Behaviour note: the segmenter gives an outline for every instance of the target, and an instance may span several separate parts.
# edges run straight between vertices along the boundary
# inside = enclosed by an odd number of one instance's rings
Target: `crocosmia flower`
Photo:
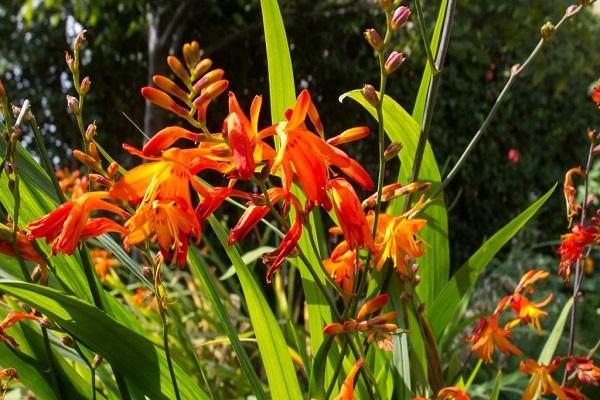
[[[288,120],[277,125],[276,133],[280,141],[280,146],[271,168],[271,172],[276,173],[281,167],[283,188],[289,193],[295,174],[299,185],[306,196],[309,203],[314,206],[321,206],[328,210],[331,208],[331,203],[326,193],[327,184],[329,177],[329,167],[335,166],[366,190],[372,190],[374,185],[372,180],[364,168],[342,151],[326,142],[323,138],[309,130],[305,123],[307,115],[318,132],[322,133],[322,126],[315,107],[308,91],[304,90],[298,97],[293,110],[288,115]]]
[[[540,364],[531,358],[527,360],[521,361],[520,366],[521,371],[532,376],[530,381],[523,394],[523,400],[534,400],[539,394],[544,395],[551,394],[561,400],[569,400],[560,384],[554,380],[551,374],[555,371],[560,363],[560,359],[555,359],[548,365]]]
[[[510,331],[502,329],[498,326],[497,315],[493,315],[488,318],[482,317],[474,329],[471,336],[466,339],[466,341],[472,343],[471,350],[476,353],[478,357],[487,362],[490,362],[495,347],[498,347],[498,350],[504,353],[511,353],[515,355],[520,355],[523,353],[506,338],[510,336]]]
[[[562,240],[560,245],[556,251],[560,256],[561,258],[559,270],[559,274],[564,276],[566,282],[569,283],[572,271],[573,264],[579,260],[582,256],[583,251],[585,247],[597,241],[599,233],[598,227],[594,225],[584,226],[578,224],[573,227],[571,232],[562,236]]]
[[[355,400],[354,391],[354,386],[355,378],[364,361],[363,359],[359,359],[352,368],[348,374],[342,385],[339,395],[334,400]]]
[[[101,235],[108,232],[126,233],[126,229],[115,222],[106,218],[90,218],[90,214],[94,211],[101,210],[110,212],[124,217],[128,215],[125,211],[113,204],[108,202],[109,193],[104,191],[86,193],[63,204],[47,215],[27,225],[27,239],[35,239],[44,237],[47,243],[53,242],[52,253],[73,254],[80,240]]]

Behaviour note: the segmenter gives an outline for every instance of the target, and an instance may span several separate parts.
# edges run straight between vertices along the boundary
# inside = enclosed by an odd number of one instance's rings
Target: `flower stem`
[[[340,355],[328,388],[327,389],[324,400],[328,400],[330,398],[334,388],[335,388],[335,384],[339,375],[341,371],[344,359],[348,349],[348,338],[345,338]]]
[[[575,342],[576,330],[577,302],[583,278],[581,263],[582,258],[580,257],[577,261],[575,267],[575,274],[572,297],[573,303],[571,310],[569,330],[568,343],[567,357],[573,356]],[[596,144],[595,136],[591,141],[588,153],[585,172],[584,185],[584,196],[582,202],[582,206],[580,220],[580,224],[584,224],[586,219],[587,209],[587,201],[589,190],[589,174],[591,170],[594,156],[593,151]],[[562,385],[566,383],[568,372],[565,368]]]
[[[164,349],[171,380],[172,382],[176,400],[181,400],[176,377],[171,357],[168,336],[168,324],[166,312],[160,304],[161,300],[159,298],[159,307],[163,328],[163,341]]]

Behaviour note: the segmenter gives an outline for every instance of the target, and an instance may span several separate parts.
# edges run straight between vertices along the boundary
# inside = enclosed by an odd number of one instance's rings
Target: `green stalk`
[[[326,392],[325,396],[325,400],[329,399],[335,387],[335,384],[339,375],[341,371],[344,359],[348,349],[348,337],[344,341],[341,352],[332,377],[330,384]]]
[[[168,336],[168,323],[166,313],[162,305],[160,304],[162,300],[158,294],[157,290],[160,314],[162,322],[163,328],[163,342],[165,354],[167,361],[170,377],[172,382],[176,400],[181,400],[176,377],[171,357]]]

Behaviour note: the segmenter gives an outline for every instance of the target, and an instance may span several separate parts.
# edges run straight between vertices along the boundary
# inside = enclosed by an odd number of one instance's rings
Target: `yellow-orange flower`
[[[584,226],[578,224],[573,227],[571,232],[562,236],[562,240],[560,245],[556,251],[560,256],[561,258],[559,270],[559,275],[564,275],[565,282],[569,284],[572,271],[573,264],[581,258],[584,248],[589,245],[598,241],[600,233],[598,227],[594,225]]]
[[[106,201],[110,193],[103,191],[85,193],[61,205],[55,210],[43,217],[27,225],[28,232],[26,236],[28,240],[44,237],[47,243],[53,242],[52,253],[73,254],[79,241],[91,237],[95,237],[108,232],[116,232],[124,234],[127,230],[115,222],[106,218],[90,218],[90,213],[99,210],[111,212],[124,217],[129,215],[117,206]]]
[[[323,206],[328,211],[331,207],[331,203],[326,193],[326,189],[329,176],[329,167],[335,166],[366,190],[371,190],[374,186],[372,180],[364,168],[345,153],[327,142],[307,128],[305,121],[307,114],[318,132],[322,133],[322,126],[318,114],[308,91],[304,90],[299,95],[292,111],[288,115],[288,120],[277,125],[276,133],[280,141],[280,146],[271,168],[271,172],[275,173],[280,167],[283,172],[281,176],[284,190],[289,193],[293,179],[295,173],[299,185],[306,196],[309,204],[315,206]]]
[[[94,265],[96,271],[99,276],[101,281],[104,282],[106,279],[106,277],[110,270],[120,265],[119,261],[113,257],[111,253],[103,249],[96,248],[90,251],[90,256]]]
[[[159,249],[165,260],[170,263],[174,259],[181,266],[185,265],[189,238],[194,237],[199,241],[201,232],[196,215],[183,199],[177,197],[172,199],[145,201],[139,206],[135,213],[124,225],[129,231],[125,237],[124,242],[126,249],[147,239],[158,242]]]
[[[527,324],[531,323],[535,327],[539,334],[541,334],[542,330],[540,322],[540,318],[548,316],[548,312],[541,309],[550,303],[554,297],[551,293],[547,298],[540,302],[531,302],[523,295],[517,293],[512,295],[511,307],[517,315],[512,321],[505,325],[505,329],[510,329],[521,323]]]
[[[481,317],[474,329],[471,336],[466,339],[466,341],[472,343],[471,350],[477,354],[477,356],[486,362],[490,362],[495,346],[503,353],[511,353],[515,355],[520,355],[523,353],[506,338],[510,336],[509,331],[499,328],[497,318],[499,317],[495,314],[488,318]]]
[[[377,269],[381,268],[387,259],[391,259],[400,273],[404,275],[408,275],[407,265],[410,258],[416,258],[421,256],[425,252],[422,246],[422,241],[417,237],[418,232],[425,226],[427,221],[423,219],[408,219],[402,216],[396,217],[381,213],[378,223],[376,239],[376,243],[380,249],[376,257],[377,265]]]
[[[470,396],[462,390],[456,387],[447,387],[440,390],[437,395],[440,400],[470,400]]]
[[[171,148],[163,151],[161,157],[147,157],[140,151],[130,147],[126,147],[131,153],[143,157],[148,158],[153,161],[146,163],[129,170],[110,190],[110,196],[115,199],[136,203],[145,197],[152,198],[182,198],[188,206],[192,208],[190,186],[204,197],[210,195],[206,187],[195,179],[194,175],[205,169],[213,169],[221,172],[225,172],[225,164],[220,163],[217,156],[213,156],[210,148],[181,149]],[[151,189],[155,192],[151,195],[147,195],[147,191]]]
[[[342,289],[346,294],[350,295],[353,289],[355,270],[357,268],[356,261],[356,252],[349,249],[346,241],[343,241],[334,249],[328,259],[323,260],[323,265],[328,273]]]
[[[551,375],[557,368],[560,363],[560,359],[553,360],[549,365],[539,364],[534,359],[530,359],[521,361],[520,366],[521,371],[532,376],[530,381],[523,394],[523,400],[530,400],[535,399],[538,394],[544,395],[547,394],[551,394],[562,400],[569,400],[560,384],[555,381]]]
[[[351,369],[343,383],[339,393],[335,400],[355,400],[354,391],[354,386],[355,378],[364,361],[363,359],[359,359]]]

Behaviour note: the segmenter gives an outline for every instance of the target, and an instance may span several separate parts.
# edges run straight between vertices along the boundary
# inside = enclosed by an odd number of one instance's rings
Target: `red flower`
[[[596,104],[598,107],[599,109],[600,107],[600,83],[593,87],[592,92],[592,99]]]
[[[560,256],[561,258],[559,270],[559,275],[564,275],[567,285],[570,281],[573,264],[579,260],[582,256],[583,251],[585,247],[597,241],[599,233],[598,227],[592,225],[584,227],[580,224],[578,224],[573,227],[571,232],[562,236],[562,242],[556,251]]]
[[[108,211],[126,217],[127,213],[120,208],[106,201],[109,196],[109,192],[99,191],[86,193],[63,204],[47,215],[27,225],[28,232],[27,239],[32,239],[45,237],[47,243],[53,242],[52,253],[72,254],[80,240],[101,235],[108,232],[126,233],[126,229],[115,222],[106,218],[90,219],[90,213],[97,210]]]
[[[366,216],[356,193],[348,181],[342,178],[338,178],[329,181],[329,186],[331,190],[333,201],[333,206],[345,239],[348,243],[349,249],[353,250],[358,247],[363,248],[368,248],[371,252],[375,253],[376,249],[375,245]]]
[[[498,325],[497,319],[498,315],[493,315],[489,318],[481,317],[474,329],[471,336],[465,340],[472,343],[471,350],[476,352],[477,356],[486,362],[490,362],[495,346],[503,353],[511,353],[516,355],[520,355],[523,353],[506,338],[510,336],[510,331],[501,329]]]

